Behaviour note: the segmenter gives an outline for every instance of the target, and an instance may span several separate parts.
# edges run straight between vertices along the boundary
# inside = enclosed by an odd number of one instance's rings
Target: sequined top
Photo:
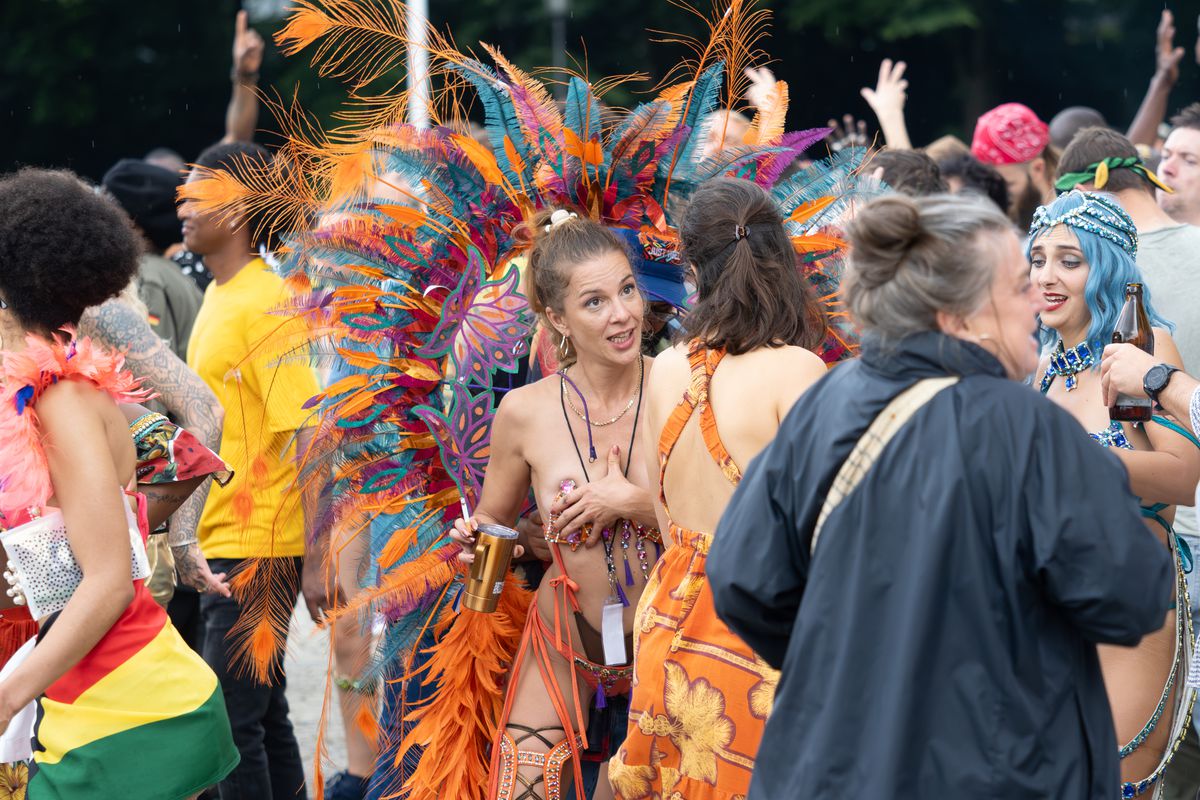
[[[1073,369],[1077,372],[1092,365],[1091,354],[1085,343],[1064,352],[1061,340],[1052,358],[1051,364],[1041,382],[1040,391],[1045,394],[1058,374],[1067,374],[1067,387],[1069,392],[1073,388],[1074,374],[1068,374],[1067,369]],[[1124,432],[1122,424],[1117,421],[1111,421],[1108,427],[1098,432],[1088,432],[1090,437],[1104,447],[1114,447],[1127,450],[1134,449]],[[1077,353],[1086,358],[1082,359],[1075,357]],[[1061,365],[1064,369],[1055,369]],[[1084,349],[1079,353],[1080,348]]]
[[[1193,393],[1189,405],[1189,414],[1192,430],[1200,430],[1200,386]]]
[[[1134,448],[1125,435],[1123,427],[1121,423],[1113,420],[1107,428],[1099,432],[1089,432],[1089,436],[1105,447],[1114,447],[1129,450],[1133,450]]]
[[[545,539],[550,544],[567,544],[573,552],[590,540],[593,533],[592,523],[585,523],[579,530],[564,536],[558,528],[558,519],[560,515],[550,512],[547,516],[544,528]],[[636,536],[638,541],[648,540],[656,543],[661,542],[661,534],[657,528],[651,528],[626,520],[621,520],[614,526],[627,541],[631,534]],[[560,485],[560,489],[555,498],[555,504],[577,488],[576,481],[567,478]],[[612,536],[612,530],[603,531],[606,538]]]

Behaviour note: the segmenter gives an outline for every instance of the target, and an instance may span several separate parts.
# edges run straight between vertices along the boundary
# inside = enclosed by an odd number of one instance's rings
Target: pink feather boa
[[[32,509],[41,510],[53,494],[50,476],[35,406],[44,391],[59,380],[68,379],[84,380],[110,395],[117,403],[140,403],[152,396],[131,373],[124,369],[124,356],[95,343],[88,338],[76,339],[73,329],[63,328],[64,337],[55,336],[50,340],[31,334],[27,335],[25,350],[0,352],[0,514],[9,525],[16,524]]]

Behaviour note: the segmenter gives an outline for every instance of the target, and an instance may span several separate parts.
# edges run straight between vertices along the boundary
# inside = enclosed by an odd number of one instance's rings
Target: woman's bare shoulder
[[[557,407],[561,378],[556,374],[551,374],[535,381],[510,390],[503,396],[497,410],[497,417],[503,417],[508,424],[523,424],[542,417],[552,406]]]
[[[690,380],[690,367],[686,345],[678,344],[665,350],[646,362],[646,375],[651,397],[669,397],[677,399],[678,393],[685,388]]]
[[[44,389],[37,401],[38,416],[44,419],[49,415],[78,413],[103,408],[105,403],[112,404],[105,393],[94,385],[84,380],[68,379],[58,381]]]
[[[122,408],[104,391],[85,380],[69,379],[60,381],[45,389],[37,401],[37,410],[40,426],[49,440],[68,441],[80,446],[83,437],[98,436],[106,439],[116,464],[122,465],[127,457],[132,458],[133,444],[128,432],[128,422]]]
[[[824,373],[827,369],[827,365],[818,355],[810,350],[797,346],[785,346],[776,348],[763,348],[762,352],[766,357],[774,359],[783,364],[788,364],[812,372]]]
[[[647,361],[647,371],[653,368],[656,372],[666,375],[682,372],[690,372],[687,348],[684,344],[676,344],[660,353],[652,359]]]
[[[811,383],[826,372],[827,367],[820,357],[808,350],[797,346],[782,346],[780,347],[763,347],[738,357],[745,371],[761,376],[765,382],[776,383],[779,379],[796,380]]]
[[[1161,362],[1182,368],[1182,358],[1175,340],[1171,333],[1166,328],[1153,328],[1155,354]]]

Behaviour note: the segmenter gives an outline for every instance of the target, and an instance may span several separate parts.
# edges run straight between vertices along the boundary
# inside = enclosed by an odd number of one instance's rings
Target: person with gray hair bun
[[[721,520],[707,561],[717,615],[781,675],[747,800],[792,796],[795,785],[818,797],[999,797],[1112,798],[1120,776],[1113,722],[1096,653],[1096,643],[1133,644],[1162,625],[1171,600],[1171,558],[1143,525],[1122,464],[1091,443],[1071,416],[1022,384],[1038,363],[1037,314],[1041,309],[1017,237],[1003,214],[983,198],[890,196],[868,203],[850,224],[845,300],[863,331],[861,359],[837,366],[805,393],[782,422],[778,436],[750,466]]]

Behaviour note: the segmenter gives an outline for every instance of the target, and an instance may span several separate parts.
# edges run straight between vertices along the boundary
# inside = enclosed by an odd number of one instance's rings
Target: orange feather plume
[[[404,719],[415,724],[398,749],[395,764],[402,765],[404,756],[413,746],[425,749],[419,763],[404,785],[407,800],[436,800],[441,797],[462,800],[485,800],[489,768],[488,752],[503,709],[504,681],[510,670],[512,655],[517,649],[532,596],[510,572],[494,613],[484,614],[465,609],[456,615],[449,610],[438,623],[443,640],[433,651],[425,673],[418,677],[425,682],[437,681],[440,687],[438,702],[411,709]]]
[[[745,144],[772,145],[785,133],[785,124],[789,101],[787,83],[782,81],[777,81],[769,94],[758,109],[750,129],[744,137]]]
[[[468,136],[453,134],[450,138],[460,147],[463,153],[477,169],[485,180],[497,186],[506,187],[507,183],[492,150]]]

